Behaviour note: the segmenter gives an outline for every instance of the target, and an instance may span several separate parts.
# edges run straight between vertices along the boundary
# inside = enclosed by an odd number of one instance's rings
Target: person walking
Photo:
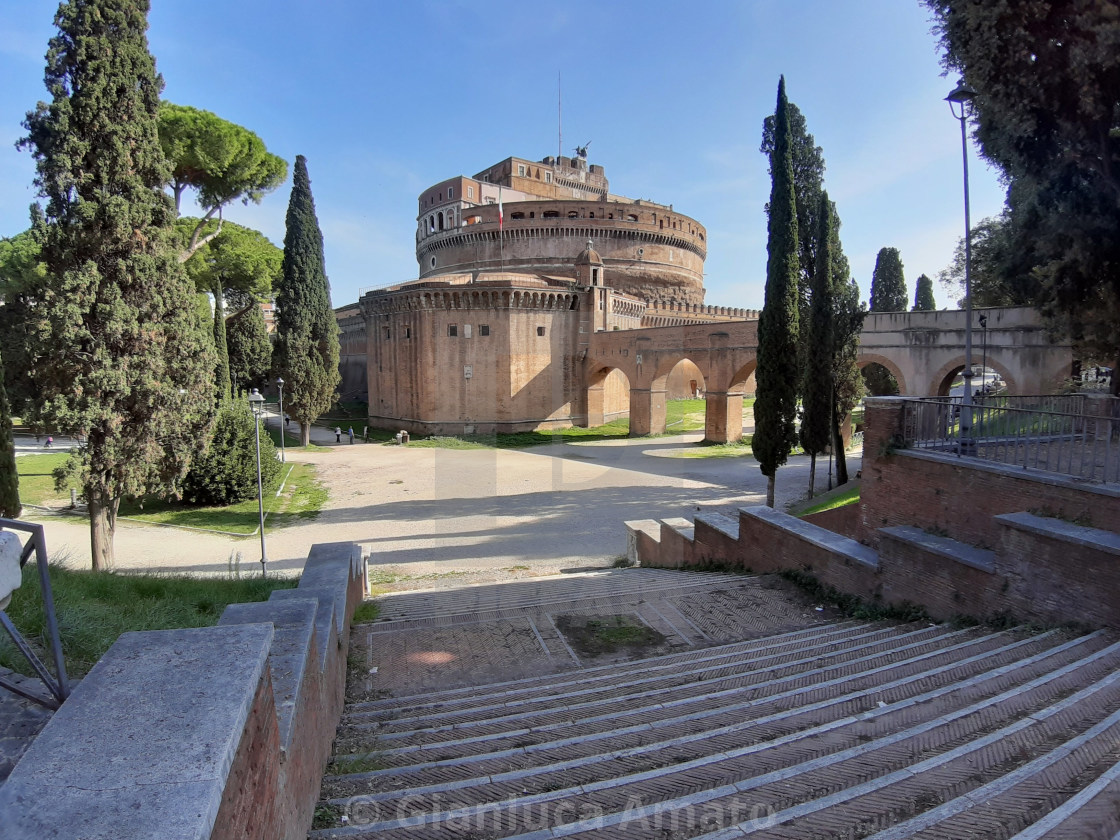
[[[354,431],[352,425],[348,429],[349,442],[352,446],[354,442]]]
[[[336,435],[336,443],[341,443],[341,437],[342,431],[340,427],[336,426],[334,431]]]

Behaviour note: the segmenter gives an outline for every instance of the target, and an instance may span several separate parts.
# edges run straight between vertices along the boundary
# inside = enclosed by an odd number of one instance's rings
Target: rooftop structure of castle
[[[547,157],[537,162],[512,156],[470,177],[456,176],[425,189],[418,201],[416,248],[420,277],[510,270],[573,279],[577,273],[575,259],[583,242],[592,239],[615,288],[661,307],[703,304],[703,265],[707,254],[706,231],[700,223],[666,205],[611,193],[603,166],[589,165],[585,157]]]

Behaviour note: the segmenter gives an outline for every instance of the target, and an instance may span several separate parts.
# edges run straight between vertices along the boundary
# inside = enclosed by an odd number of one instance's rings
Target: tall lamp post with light
[[[965,364],[962,372],[963,384],[958,455],[975,454],[975,442],[972,437],[973,426],[972,313],[971,280],[971,231],[969,198],[967,122],[974,112],[973,103],[977,92],[962,80],[946,98],[954,117],[960,121],[962,142],[965,228],[965,307],[966,311],[965,330]]]
[[[263,487],[261,469],[260,436],[259,431],[260,427],[259,421],[264,405],[264,397],[254,387],[248,397],[254,420],[256,447],[256,461],[258,485],[259,520],[261,552],[262,577],[267,576],[267,558],[264,525],[263,502]]]
[[[286,463],[285,450],[286,417],[284,413],[283,404],[283,394],[284,380],[279,376],[276,381],[279,391],[279,410],[281,453],[281,459],[282,463]]]

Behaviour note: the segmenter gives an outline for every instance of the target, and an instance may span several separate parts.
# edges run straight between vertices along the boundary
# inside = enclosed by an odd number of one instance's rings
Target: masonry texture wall
[[[362,594],[360,551],[353,543],[313,545],[298,589],[277,590],[268,602],[231,605],[216,627],[124,634],[90,672],[38,736],[0,790],[0,834],[6,840],[41,840],[54,837],[70,840],[150,840],[154,838],[210,838],[214,840],[303,840],[310,828],[321,779],[342,710],[350,617]]]

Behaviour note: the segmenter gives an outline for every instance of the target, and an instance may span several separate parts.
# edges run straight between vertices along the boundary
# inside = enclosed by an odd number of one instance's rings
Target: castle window
[[[592,285],[598,285],[599,281],[599,268],[593,268],[591,273],[592,277]]]
[[[542,337],[546,335],[546,328],[543,326],[537,326],[537,335]]]
[[[468,199],[474,199],[474,190],[473,186],[467,186],[467,195]]]
[[[552,173],[550,172],[546,172],[545,175],[545,182],[548,183],[552,183]]]
[[[410,339],[411,337],[411,328],[409,327],[405,327],[405,339]]]
[[[568,212],[567,216],[571,219],[578,218],[578,211],[574,210],[572,210]]]
[[[385,340],[389,340],[391,336],[390,330],[387,326],[384,330],[384,336]]]
[[[524,219],[525,217],[524,212],[514,212],[510,214],[510,219]]]
[[[637,215],[633,214],[629,214],[627,217],[628,222],[629,221],[636,222],[639,220]]]
[[[463,337],[468,339],[472,337],[472,324],[463,324]]]
[[[453,197],[453,188],[449,187],[448,190],[448,199],[454,198]]]
[[[530,211],[529,214],[529,218],[531,219],[535,218],[535,213],[534,211]]]
[[[486,336],[490,336],[490,328],[488,324],[479,324],[479,333],[480,337]]]
[[[593,219],[595,218],[595,214],[592,210],[589,214],[589,218]]]
[[[438,230],[442,231],[444,228],[444,216],[443,211],[439,212],[437,217],[438,223]]]
[[[458,327],[455,323],[448,326],[448,337],[458,337]]]
[[[542,214],[542,218],[559,218],[559,211],[543,211]]]
[[[525,177],[526,173],[526,169],[525,165],[519,164],[517,168],[519,177]]]
[[[432,256],[430,260],[430,267],[434,268],[436,265],[436,257]]]

